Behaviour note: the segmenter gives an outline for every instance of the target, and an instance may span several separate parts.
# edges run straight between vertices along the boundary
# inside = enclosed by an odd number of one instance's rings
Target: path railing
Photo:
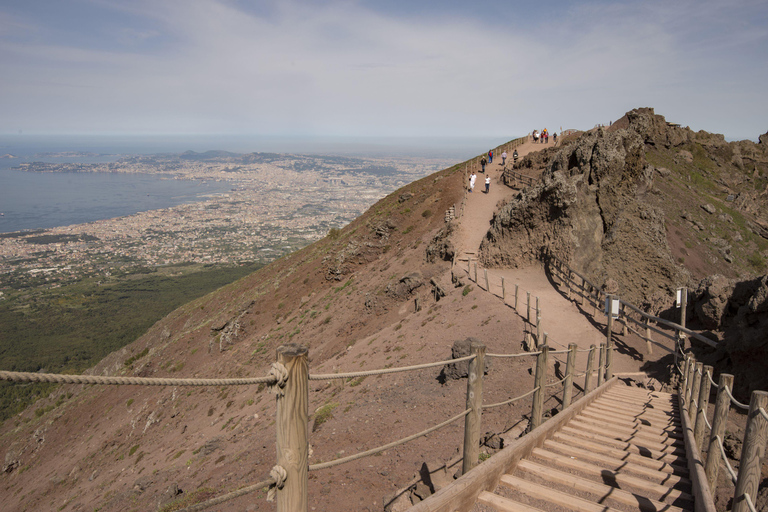
[[[695,448],[690,458],[694,460],[702,460],[700,452],[706,447],[706,463],[704,467],[697,466],[693,469],[702,473],[700,480],[706,482],[707,502],[712,500],[711,492],[716,488],[720,466],[725,466],[734,486],[733,512],[755,512],[754,500],[757,495],[761,476],[761,460],[765,455],[768,432],[768,391],[753,391],[749,405],[738,402],[732,395],[734,375],[720,374],[719,383],[713,381],[713,367],[704,365],[684,350],[686,335],[712,347],[716,347],[717,343],[685,327],[685,314],[687,306],[687,289],[682,288],[680,295],[681,320],[679,324],[651,315],[623,300],[619,300],[620,307],[617,321],[623,324],[623,328],[646,340],[648,352],[652,353],[651,331],[674,342],[675,360],[673,369],[681,375],[679,395],[690,426]],[[592,283],[552,254],[548,254],[549,270],[567,289],[568,298],[573,293],[579,297],[583,306],[585,300],[597,311],[611,295],[603,292]],[[731,405],[748,412],[747,423],[738,473],[729,465],[723,444],[729,410]],[[712,423],[707,418],[711,386],[718,390]],[[678,364],[678,360],[684,360],[683,368]],[[646,331],[635,330],[630,324]],[[660,329],[665,326],[669,331]]]
[[[567,350],[555,351],[544,345],[539,346],[536,352],[513,354],[486,353],[486,347],[480,343],[472,343],[470,356],[460,358],[396,368],[379,369],[346,373],[312,374],[308,373],[308,348],[293,344],[278,346],[276,359],[267,376],[254,378],[222,379],[179,379],[46,374],[0,371],[0,379],[15,382],[48,382],[78,384],[176,386],[219,386],[267,384],[276,397],[276,463],[267,478],[260,482],[184,509],[186,511],[201,510],[268,487],[267,500],[277,500],[277,511],[282,512],[306,511],[308,504],[308,473],[332,467],[385,451],[431,433],[464,417],[463,470],[465,473],[478,464],[483,410],[505,406],[527,398],[531,398],[530,430],[544,422],[543,405],[550,388],[562,385],[562,409],[567,408],[572,401],[576,377],[585,376],[584,394],[595,388],[594,373],[598,374],[597,382],[602,384],[606,375],[605,357],[601,357],[599,367],[594,367],[595,346],[591,348],[586,370],[582,373],[576,373],[576,344],[570,344]],[[349,379],[428,369],[467,361],[469,366],[465,409],[438,424],[399,440],[349,456],[317,464],[309,464],[309,380]],[[497,403],[483,404],[483,383],[486,358],[510,359],[522,357],[537,357],[533,389],[513,398]],[[567,354],[565,374],[559,381],[547,383],[549,358],[559,354]],[[601,355],[606,351],[601,346]]]
[[[734,375],[721,373],[716,384],[713,378],[713,367],[696,361],[692,354],[680,354],[685,356],[683,368],[675,367],[681,378],[679,391],[684,410],[693,426],[693,435],[695,447],[699,452],[706,447],[706,461],[703,471],[707,483],[710,489],[716,488],[720,469],[724,465],[734,487],[732,512],[756,512],[754,501],[758,495],[761,476],[762,459],[765,455],[768,436],[768,391],[753,390],[749,405],[737,401],[732,394]],[[747,412],[747,421],[737,473],[728,461],[723,443],[731,404],[739,409]],[[717,389],[717,393],[714,411],[711,424],[708,418],[709,400],[712,386]]]

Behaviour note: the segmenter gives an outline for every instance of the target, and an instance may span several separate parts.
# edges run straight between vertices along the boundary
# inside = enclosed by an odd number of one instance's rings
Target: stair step
[[[683,512],[682,508],[651,499],[645,496],[620,489],[619,488],[585,479],[576,475],[563,472],[553,468],[544,466],[528,460],[520,460],[517,469],[522,472],[531,474],[552,483],[567,486],[577,491],[589,493],[595,495],[598,503],[602,503],[607,497],[625,505],[636,506],[643,512],[657,512],[663,510],[670,512]]]

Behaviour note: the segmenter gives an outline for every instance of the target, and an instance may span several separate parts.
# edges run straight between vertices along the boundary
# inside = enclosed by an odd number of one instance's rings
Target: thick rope
[[[716,384],[712,378],[711,373],[712,372],[707,372],[707,376],[710,382],[711,386],[712,386],[717,389],[719,386],[717,383]]]
[[[721,453],[723,462],[725,463],[726,468],[730,475],[733,484],[736,485],[737,480],[737,476],[735,472],[728,461],[725,452],[722,440],[720,436],[716,436],[717,443]]]
[[[559,351],[550,351],[547,353],[551,355],[556,354],[566,354],[570,352],[569,350],[563,350]]]
[[[287,478],[287,471],[282,467],[278,465],[274,465],[270,472],[270,476],[274,482],[274,483],[270,485],[267,496],[267,501],[272,503],[275,499],[277,490],[282,489],[284,485]]]
[[[444,366],[450,364],[474,359],[475,355],[471,355],[460,358],[450,360],[403,367],[387,369],[365,371],[348,373],[326,374],[309,374],[309,380],[325,380],[342,379],[386,374],[410,371],[418,370],[438,366]]]
[[[583,372],[577,373],[572,376],[575,378],[585,376],[586,376],[587,372],[585,371]]]
[[[768,414],[764,408],[760,407],[758,410],[758,411],[763,418],[767,421],[768,421]]]
[[[418,433],[388,444],[346,457],[323,463],[314,464],[309,466],[309,471],[313,471],[325,469],[366,457],[406,443],[413,440],[426,435],[445,426],[470,413],[472,409],[466,409],[466,410],[443,422]]]
[[[751,512],[757,512],[756,508],[755,507],[749,494],[748,493],[744,493],[743,495],[746,502]]]
[[[0,371],[0,380],[4,380],[16,382],[42,382],[72,384],[92,384],[125,385],[166,386],[215,386],[264,384],[271,384],[275,382],[275,377],[271,375],[265,377],[229,379],[182,379],[160,378],[124,377],[88,375],[74,375],[20,372]]]
[[[548,384],[547,384],[543,387],[547,388],[555,386],[560,384],[564,382],[568,376],[566,375],[564,378],[558,381]]]
[[[289,375],[288,371],[280,362],[273,362],[269,372],[269,376],[274,378],[274,382],[268,385],[268,388],[270,392],[280,397],[284,396],[283,389],[288,379]]]
[[[744,410],[748,410],[750,406],[743,404],[735,399],[732,394],[730,389],[726,387],[726,392],[729,397],[731,402],[738,407]]]
[[[492,358],[512,358],[528,356],[532,356],[541,354],[540,350],[539,352],[528,352],[513,354],[504,354],[486,353],[485,357]]]
[[[264,488],[275,483],[274,479],[270,478],[270,479],[238,490],[216,498],[184,508],[179,510],[179,512],[196,512],[204,510],[211,507]]]
[[[712,429],[712,426],[707,418],[706,414],[703,414],[703,419],[705,424],[711,432]]]
[[[522,395],[503,402],[492,404],[487,405],[483,405],[483,410],[501,406],[509,404],[522,399],[536,392],[541,388],[537,386],[530,391]]]

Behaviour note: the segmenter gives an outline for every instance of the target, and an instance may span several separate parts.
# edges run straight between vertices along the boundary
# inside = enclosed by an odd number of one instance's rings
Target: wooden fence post
[[[483,378],[485,366],[484,360],[486,349],[484,344],[472,341],[471,352],[475,357],[469,363],[467,389],[466,408],[471,409],[465,418],[465,425],[463,455],[463,475],[477,465],[479,457],[482,403]]]
[[[539,348],[540,353],[537,357],[534,386],[536,390],[533,395],[533,399],[531,417],[531,431],[540,425],[542,421],[542,413],[544,398],[547,369],[547,361],[549,346],[543,345]]]
[[[471,256],[469,256],[467,257],[468,261],[468,265],[467,272],[471,280]]]
[[[685,390],[687,385],[687,381],[688,369],[690,362],[689,356],[686,356],[684,361],[682,364],[680,380],[679,385],[679,391],[682,397],[685,399]]]
[[[502,297],[503,300],[506,305],[506,300],[505,281],[503,275],[501,278]]]
[[[622,328],[622,336],[626,336],[627,334],[627,322],[628,324],[627,315],[625,309],[625,305],[621,304],[620,308],[620,312],[619,314],[622,319],[623,317]]]
[[[689,355],[690,361],[688,367],[688,372],[686,380],[685,398],[685,402],[688,407],[690,407],[690,401],[692,394],[693,383],[695,374],[695,368],[696,364],[695,359],[692,355]]]
[[[727,422],[727,418],[730,407],[730,399],[725,389],[731,390],[733,383],[733,375],[721,373],[719,377],[718,390],[716,401],[711,433],[709,438],[706,462],[705,467],[705,471],[710,488],[715,489],[715,485],[717,481],[720,466],[721,456],[717,443],[717,437],[723,438],[725,433]]]
[[[598,380],[597,382],[598,386],[603,385],[605,378],[605,372],[606,344],[600,344],[599,359],[598,376]]]
[[[484,270],[484,275],[486,286],[486,291],[490,293],[490,287],[487,269],[485,267]]]
[[[686,326],[687,299],[687,288],[681,288],[681,308],[680,325],[685,328]]]
[[[567,278],[566,276],[567,282],[567,291],[568,289],[567,297],[570,301],[571,297],[571,288],[572,286],[571,281],[572,271],[568,269]]]
[[[607,295],[607,323],[606,334],[605,359],[604,358],[605,366],[605,379],[609,379],[612,378],[613,340],[612,342],[613,326],[613,320],[612,307],[613,295]]]
[[[710,393],[710,380],[708,375],[712,376],[713,367],[708,365],[703,366],[703,375],[701,379],[701,386],[699,394],[699,405],[696,418],[694,425],[694,437],[699,450],[701,451],[703,447],[703,441],[705,429],[705,421],[707,412]]]
[[[589,351],[588,356],[586,369],[585,384],[585,394],[586,394],[593,389],[594,365],[595,353],[596,349],[596,345],[592,344]]]
[[[477,267],[477,263],[475,260],[474,267],[474,280],[477,285],[478,283],[478,276]]]
[[[761,475],[761,458],[765,455],[766,443],[768,439],[768,420],[762,417],[759,408],[768,411],[768,391],[753,391],[751,397],[746,430],[743,444],[733,502],[732,512],[748,512],[749,510],[744,494],[748,494],[754,505],[756,501]]]
[[[652,355],[653,353],[652,343],[651,332],[650,328],[647,323],[650,320],[646,319],[646,337],[647,351],[649,355]]]
[[[700,389],[703,370],[703,363],[698,361],[695,365],[692,385],[691,388],[690,402],[688,404],[689,419],[691,420],[691,424],[695,424],[696,416],[698,408],[699,396]]]
[[[530,323],[531,319],[531,309],[530,292],[526,292],[527,298],[527,314],[526,318],[528,323]]]
[[[519,285],[515,283],[514,305],[514,308],[517,312],[518,308],[518,297]]]
[[[565,410],[571,403],[573,391],[573,378],[575,370],[575,365],[577,344],[571,342],[568,347],[569,351],[567,357],[563,396],[563,410]]]
[[[277,348],[277,362],[283,365],[288,371],[288,378],[282,394],[277,396],[276,429],[277,464],[286,470],[287,475],[284,486],[277,493],[277,512],[306,512],[308,508],[308,387],[308,348],[295,344],[286,344]]]

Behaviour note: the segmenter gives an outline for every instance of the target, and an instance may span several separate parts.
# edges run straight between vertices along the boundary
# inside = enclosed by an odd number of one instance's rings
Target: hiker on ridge
[[[483,156],[480,161],[482,170],[480,171],[484,173],[485,173],[485,169],[487,162],[486,158]]]

